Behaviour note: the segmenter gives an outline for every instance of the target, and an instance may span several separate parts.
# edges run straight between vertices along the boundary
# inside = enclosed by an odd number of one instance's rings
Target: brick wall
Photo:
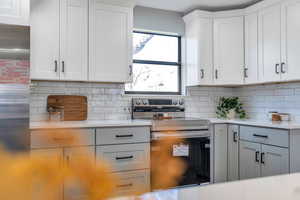
[[[11,60],[0,59],[0,83],[11,83],[24,84],[28,84],[29,82],[29,65],[30,67],[29,61]]]

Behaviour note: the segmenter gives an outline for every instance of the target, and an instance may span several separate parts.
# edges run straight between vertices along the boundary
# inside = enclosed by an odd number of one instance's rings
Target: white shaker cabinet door
[[[64,151],[64,158],[65,164],[71,166],[72,168],[76,168],[77,166],[82,169],[82,163],[80,162],[92,162],[91,165],[95,164],[95,147],[75,147],[71,148],[65,148]],[[80,183],[73,180],[68,181],[67,179],[64,184],[64,199],[75,200],[84,200],[88,199],[88,195],[84,189],[81,187],[83,187]]]
[[[266,145],[262,145],[261,165],[261,176],[263,177],[267,176],[271,176],[290,173],[289,172],[289,152],[287,148],[283,148]]]
[[[59,165],[53,167],[61,168],[62,170],[63,162],[63,149],[61,148],[57,148],[59,149],[39,149],[31,150],[30,153],[31,157],[44,160],[43,162],[47,163],[48,162],[56,162],[54,163]],[[63,200],[63,184],[60,184],[56,186],[58,187],[52,188],[53,190],[51,191],[53,196],[53,199],[59,200]],[[40,192],[42,191],[39,184],[33,192],[33,200],[39,200],[44,198],[45,194]]]
[[[214,76],[215,84],[242,84],[244,81],[244,17],[240,17],[222,18],[214,20],[214,70],[215,68]]]
[[[90,33],[89,49],[90,47],[89,56],[89,81],[114,82],[127,82],[130,78],[132,74],[132,42],[133,20],[133,9],[128,7],[123,7],[111,5],[107,5],[96,1],[97,0],[90,0],[90,22],[89,27]]]
[[[260,158],[261,144],[248,142],[242,141],[240,141],[239,163],[239,167],[240,179],[243,180],[243,179],[256,178],[261,176],[260,167]]]
[[[249,15],[245,16],[245,73],[244,75],[246,84],[253,83],[257,83],[259,80],[258,57],[258,13],[254,13]]]
[[[61,35],[60,45],[61,49],[60,56],[61,57],[60,62],[61,66],[60,75],[60,79],[63,80],[84,81],[87,80],[88,66],[88,0],[61,0],[61,21],[60,25]]]
[[[186,57],[187,69],[187,86],[204,85],[208,85],[213,83],[213,50],[212,52],[213,44],[213,20],[210,18],[198,18],[186,23],[186,48],[187,54],[186,52],[187,59]]]
[[[239,180],[239,126],[235,125],[229,125],[228,128],[228,181],[232,181]]]
[[[300,0],[289,0],[283,2],[282,7],[282,61],[281,66],[282,80],[300,80],[300,56],[299,58],[300,52],[300,39],[299,35],[300,31]]]
[[[30,15],[31,30],[31,79],[46,80],[58,80],[59,78],[60,65],[59,54],[59,35],[60,5],[60,1],[56,0],[31,0],[31,17]]]
[[[276,5],[263,10],[259,14],[259,67],[263,69],[263,78],[264,82],[268,82],[279,81],[281,78],[280,68],[281,58],[281,18],[281,5]]]
[[[30,0],[1,0],[0,3],[0,23],[7,24],[24,25],[28,25],[29,23],[29,14],[30,8],[29,10],[30,4]]]

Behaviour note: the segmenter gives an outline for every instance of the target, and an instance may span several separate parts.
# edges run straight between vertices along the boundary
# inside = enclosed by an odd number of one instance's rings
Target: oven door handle
[[[199,138],[210,137],[210,132],[208,131],[197,131],[175,132],[174,130],[174,133],[156,132],[152,132],[152,138],[153,140],[157,140],[165,138]]]

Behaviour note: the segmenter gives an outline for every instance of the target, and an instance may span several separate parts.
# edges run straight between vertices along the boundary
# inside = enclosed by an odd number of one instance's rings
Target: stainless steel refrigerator
[[[29,56],[30,54],[30,28],[25,26],[20,26],[0,24],[0,144],[10,151],[16,152],[29,150],[30,143],[29,122],[29,110],[30,66]]]

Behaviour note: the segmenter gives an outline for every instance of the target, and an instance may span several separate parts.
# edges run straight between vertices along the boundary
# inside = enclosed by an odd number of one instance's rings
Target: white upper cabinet
[[[88,81],[103,82],[126,82],[131,80],[132,74],[132,41],[133,19],[133,3],[117,3],[113,1],[97,0],[32,0],[31,7],[31,79],[40,80]]]
[[[61,79],[66,80],[75,80],[80,81],[87,80],[88,56],[88,0],[61,0],[61,40],[60,44],[61,50],[60,54],[61,68]]]
[[[260,72],[258,68],[258,15],[257,13],[253,13],[245,16],[245,71],[244,75],[246,84],[257,83],[259,80],[259,72]]]
[[[299,35],[300,31],[300,0],[288,0],[283,2],[281,10],[282,22],[282,56],[280,69],[281,67],[282,80],[300,80],[300,39]]]
[[[30,52],[31,60],[31,79],[52,80],[59,80],[59,66],[60,62],[59,57],[59,23],[60,13],[59,11],[60,5],[58,0],[31,0],[31,13],[30,17],[31,29],[31,48],[30,46],[31,54]]]
[[[88,60],[88,2],[85,0],[31,0],[31,14],[30,18],[31,22],[31,79],[44,80],[67,80],[82,81],[87,80]]]
[[[30,18],[31,24],[31,79],[44,80],[63,80],[82,81],[87,80],[88,62],[88,2],[85,0],[31,0],[31,14]]]
[[[112,82],[125,82],[129,81],[132,75],[132,50],[133,12],[133,8],[131,7],[113,5],[101,3],[103,1],[90,0],[90,17],[89,32],[90,36],[89,47],[89,81]]]
[[[244,81],[244,19],[243,15],[238,17],[220,18],[214,20],[214,71],[215,69],[214,76],[215,84],[227,85],[234,84],[242,84]]]
[[[281,77],[280,69],[281,57],[281,5],[276,5],[263,10],[259,14],[259,67],[263,69],[263,78],[264,82],[280,81]]]
[[[29,23],[29,13],[30,9],[29,8],[30,0],[1,0],[0,3],[0,23],[7,24],[24,25],[28,25]]]
[[[197,17],[190,19],[185,17],[186,27],[186,31],[185,35],[186,39],[186,62],[187,82],[187,86],[204,85],[211,85],[213,82],[213,75],[212,77],[213,69],[213,19],[210,17]]]

